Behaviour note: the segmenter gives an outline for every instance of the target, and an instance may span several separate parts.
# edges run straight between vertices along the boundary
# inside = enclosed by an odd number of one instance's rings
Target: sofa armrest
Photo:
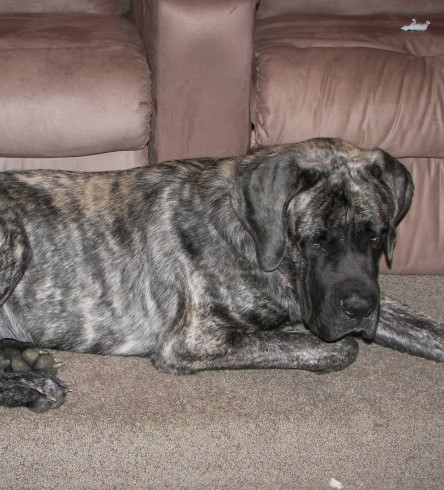
[[[202,0],[133,0],[133,17],[145,43],[152,76],[154,118],[151,139],[151,162],[199,156],[211,156],[216,157],[244,153],[248,147],[250,134],[249,102],[253,48],[253,34],[256,0],[220,0],[213,2]]]

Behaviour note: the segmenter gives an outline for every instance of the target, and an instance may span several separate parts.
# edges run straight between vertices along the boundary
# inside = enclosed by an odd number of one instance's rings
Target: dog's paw
[[[43,370],[55,375],[58,371],[58,370],[62,365],[61,363],[57,363],[55,358],[50,354],[45,351],[30,347],[11,358],[11,370],[15,372],[41,371]]]
[[[184,365],[174,364],[165,360],[162,356],[155,356],[151,358],[152,365],[158,370],[165,373],[178,375],[178,376],[195,374],[197,371],[192,369],[189,367]]]
[[[53,356],[47,352],[33,347],[31,344],[19,342],[14,340],[5,339],[0,342],[0,370],[5,371],[20,372],[41,371],[45,371],[50,373],[56,375],[62,364],[57,362]]]
[[[32,371],[30,372],[14,372],[3,374],[0,383],[2,389],[0,395],[0,404],[12,407],[24,406],[37,413],[42,413],[59,407],[64,403],[68,389],[66,385],[52,374],[45,371]]]

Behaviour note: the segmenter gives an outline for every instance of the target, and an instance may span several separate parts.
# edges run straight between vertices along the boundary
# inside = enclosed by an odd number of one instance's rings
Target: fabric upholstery
[[[404,17],[291,17],[271,19],[257,23],[256,32],[256,85],[252,95],[252,113],[257,142],[261,145],[298,140],[320,135],[338,136],[365,147],[381,147],[399,157],[444,157],[444,140],[442,136],[442,126],[436,123],[444,112],[444,15],[433,17],[433,29],[425,33],[406,33],[399,29],[406,22]]]
[[[94,14],[122,15],[129,11],[130,5],[130,0],[38,0],[0,0],[0,13],[59,13],[78,12]]]
[[[149,135],[151,106],[150,91],[150,77],[141,41],[134,27],[125,19],[121,17],[80,14],[3,14],[0,18],[0,155],[14,157],[69,157],[127,150],[138,150],[146,145]]]
[[[148,57],[151,61],[155,110],[150,161],[157,161],[196,156],[224,156],[243,153],[247,150],[249,139],[249,111],[248,102],[251,85],[251,67],[255,0],[226,0],[214,2],[171,0],[144,0],[133,5],[139,28],[145,40]]]

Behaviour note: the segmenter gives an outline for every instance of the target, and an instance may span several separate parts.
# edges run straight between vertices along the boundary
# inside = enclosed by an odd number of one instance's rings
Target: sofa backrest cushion
[[[415,16],[421,20],[423,15],[444,13],[444,0],[423,0],[419,2],[415,0],[316,0],[309,1],[305,0],[260,0],[257,15],[260,18],[271,17],[283,15],[366,15],[397,14]]]
[[[118,15],[123,15],[130,9],[130,0],[34,0],[0,0],[0,13],[46,13],[71,12],[97,14]]]

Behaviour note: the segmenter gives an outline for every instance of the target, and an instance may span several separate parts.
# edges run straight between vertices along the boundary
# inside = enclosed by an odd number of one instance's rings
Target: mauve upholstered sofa
[[[86,171],[128,168],[176,158],[243,154],[252,146],[300,140],[317,136],[338,136],[366,147],[381,146],[405,162],[412,171],[417,190],[411,211],[401,226],[391,274],[380,278],[383,292],[444,322],[444,3],[440,0],[160,0],[66,0],[0,0],[0,169],[57,168]],[[24,409],[0,409],[0,488],[47,489],[331,489],[442,489],[444,484],[444,366],[361,342],[358,360],[344,371],[325,375],[293,371],[215,371],[180,377],[160,373],[145,359],[56,352],[57,358],[66,364],[59,375],[72,386],[65,405],[39,416]],[[432,23],[425,34],[400,31],[413,18]]]
[[[141,38],[133,23],[125,17],[130,11],[130,0],[86,0],[74,1],[42,0],[31,2],[24,0],[1,0],[0,5],[0,169],[50,168],[76,170],[102,170],[133,167],[147,163],[152,105],[149,70]]]

